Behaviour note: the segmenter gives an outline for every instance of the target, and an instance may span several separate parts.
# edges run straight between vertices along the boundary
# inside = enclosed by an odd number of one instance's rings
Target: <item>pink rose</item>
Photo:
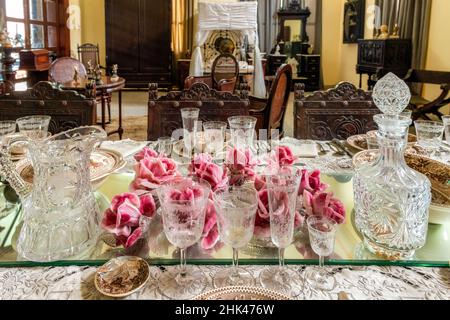
[[[275,148],[274,153],[272,156],[272,160],[280,166],[286,166],[294,164],[294,163],[296,159],[293,154],[291,149],[289,147],[283,146],[279,146]]]
[[[141,151],[134,155],[135,160],[138,162],[148,157],[149,158],[155,158],[159,156],[159,154],[155,151],[154,150],[149,148],[150,147],[146,147],[141,150]]]
[[[307,216],[326,216],[331,219],[335,220],[336,223],[341,224],[345,222],[345,217],[346,213],[342,202],[334,198],[332,193],[318,193],[314,195],[309,192],[305,190],[303,196],[303,205]]]
[[[301,196],[305,190],[313,194],[318,193],[320,193],[326,190],[329,186],[321,182],[320,178],[320,174],[321,174],[319,170],[314,171],[310,174],[306,169],[302,169],[302,176],[298,194]]]
[[[206,250],[212,249],[217,243],[219,239],[219,235],[217,223],[217,215],[213,200],[208,200],[208,203],[205,216],[205,223],[202,236],[201,243],[202,248]]]
[[[156,211],[156,206],[152,195],[148,194],[140,198],[136,195],[131,193],[124,193],[113,198],[111,202],[111,207],[106,210],[101,225],[105,230],[115,235],[117,243],[122,245],[126,248],[128,248],[134,244],[141,236],[143,231],[140,225],[141,217],[143,216],[152,217]]]
[[[209,155],[199,154],[193,161],[189,168],[190,173],[198,178],[205,180],[209,183],[213,192],[226,187],[228,182],[227,172],[226,168],[224,169],[212,162],[212,159]]]
[[[151,191],[157,188],[162,184],[172,180],[178,176],[177,167],[174,161],[171,159],[163,157],[161,158],[152,158],[148,157],[139,161],[135,166],[135,173],[136,173],[134,181],[131,183],[130,187],[131,191]]]
[[[255,189],[258,191],[260,191],[266,188],[267,187],[266,182],[266,180],[264,176],[255,176]]]
[[[256,164],[253,160],[251,154],[250,150],[243,151],[239,149],[235,148],[228,151],[226,158],[226,167],[228,168],[230,177],[229,182],[230,185],[242,185],[247,180],[252,180],[255,175],[254,168]]]
[[[156,205],[152,194],[146,194],[140,197],[140,210],[142,214],[143,215],[147,217],[153,217],[156,212]]]

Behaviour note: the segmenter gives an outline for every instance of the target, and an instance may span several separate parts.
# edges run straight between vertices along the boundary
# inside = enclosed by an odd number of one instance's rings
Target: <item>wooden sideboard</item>
[[[391,72],[402,78],[406,75],[411,68],[412,62],[412,41],[407,39],[389,39],[383,40],[374,39],[370,40],[358,40],[358,62],[356,67],[356,71],[360,76],[360,89],[362,86],[362,74],[369,74],[368,87],[370,91],[378,79],[390,72]]]

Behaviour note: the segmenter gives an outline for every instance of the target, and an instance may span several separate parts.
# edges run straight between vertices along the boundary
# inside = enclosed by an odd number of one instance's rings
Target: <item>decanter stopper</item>
[[[21,177],[17,171],[14,164],[11,160],[9,154],[2,150],[0,150],[0,174],[8,181],[11,186],[22,199],[26,198],[31,192],[31,188]]]
[[[373,91],[373,99],[375,104],[381,112],[385,114],[392,115],[397,115],[404,111],[408,106],[411,99],[411,93],[409,88],[407,84],[393,73],[389,73],[379,80],[376,84]]]

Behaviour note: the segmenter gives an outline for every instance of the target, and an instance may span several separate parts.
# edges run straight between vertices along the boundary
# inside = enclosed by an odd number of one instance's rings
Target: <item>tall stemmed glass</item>
[[[19,128],[20,133],[32,141],[37,141],[42,140],[48,137],[48,130],[51,118],[50,116],[45,116],[38,115],[34,116],[29,116],[17,119],[17,124]]]
[[[419,120],[414,122],[417,138],[418,144],[425,149],[430,157],[434,157],[436,153],[441,146],[443,138],[444,132],[444,127],[443,123],[439,122],[429,121],[423,120]]]
[[[272,242],[279,248],[279,266],[263,270],[260,275],[260,282],[266,288],[278,291],[293,296],[300,294],[300,286],[297,284],[300,279],[297,273],[290,269],[285,267],[284,256],[285,249],[290,246],[293,240],[295,215],[297,196],[301,177],[297,170],[291,167],[280,167],[267,176],[267,183],[269,203],[270,219],[270,225]]]
[[[8,136],[14,134],[16,131],[16,122],[14,121],[0,121],[0,146],[4,152],[7,147],[7,143],[8,144],[6,140]]]
[[[247,245],[253,236],[258,200],[257,192],[253,187],[245,186],[240,187],[234,186],[224,190],[219,190],[213,194],[214,203],[217,213],[217,220],[221,241],[233,248],[233,267],[217,272],[214,278],[214,285],[216,288],[230,286],[250,286],[254,285],[254,279],[251,273],[239,267],[238,260],[238,251]]]
[[[316,288],[326,291],[330,291],[334,289],[335,285],[335,278],[326,272],[324,265],[324,257],[329,256],[333,253],[334,249],[337,225],[335,221],[326,217],[320,216],[312,216],[307,219],[307,223],[312,250],[319,256],[319,269],[308,269],[305,274],[305,278]]]
[[[158,284],[162,293],[168,297],[174,299],[189,299],[201,293],[204,289],[206,285],[206,278],[202,272],[193,270],[186,265],[186,249],[195,244],[200,240],[204,228],[205,218],[205,213],[211,189],[210,185],[205,181],[193,178],[182,178],[166,184],[157,189],[158,196],[162,209],[161,213],[165,235],[170,243],[180,249],[180,266],[171,270],[165,272],[160,275]]]
[[[255,134],[256,122],[257,124],[257,118],[248,116],[235,116],[228,119],[229,122],[233,147],[243,149],[253,149]]]
[[[184,156],[192,159],[192,154],[195,149],[196,145],[196,136],[198,129],[198,121],[200,109],[196,108],[185,108],[181,110],[182,119],[183,125],[183,136],[185,149]]]

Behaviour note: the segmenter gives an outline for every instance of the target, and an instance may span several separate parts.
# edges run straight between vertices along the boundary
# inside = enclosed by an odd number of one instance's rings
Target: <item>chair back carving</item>
[[[207,85],[211,88],[213,88],[213,84],[212,77],[210,76],[190,76],[185,79],[185,84],[184,88],[186,89],[190,89],[195,83],[203,83]]]
[[[230,81],[234,80],[235,84],[237,79],[239,75],[239,64],[234,55],[228,54],[220,54],[214,61],[212,66],[211,73],[215,88],[218,88],[219,84],[222,80],[226,80]]]
[[[78,60],[68,57],[64,57],[57,59],[51,64],[49,72],[50,80],[59,83],[68,83],[74,79],[74,68],[76,67],[78,71],[79,79],[86,79],[87,75],[86,69],[82,63]]]
[[[194,83],[191,88],[180,91],[171,91],[166,95],[158,98],[158,85],[153,83],[149,85],[148,120],[148,140],[155,140],[162,136],[171,136],[173,131],[182,128],[181,108],[200,108],[200,115],[199,120],[204,122],[209,121],[222,121],[227,122],[230,116],[248,115],[249,101],[229,92],[221,92],[211,88],[203,83]]]
[[[294,129],[295,137],[299,139],[327,140],[338,139],[346,139],[351,136],[359,134],[363,134],[371,130],[376,130],[377,126],[372,117],[381,112],[375,105],[372,98],[372,93],[356,88],[353,84],[346,82],[342,82],[332,89],[325,91],[318,91],[306,97],[304,90],[304,84],[297,84],[295,88],[295,101],[294,106],[295,110]]]
[[[78,60],[82,62],[86,69],[88,69],[88,62],[91,61],[93,67],[98,66],[96,65],[100,64],[100,60],[99,45],[95,45],[91,43],[85,43],[87,44],[78,45]]]
[[[49,130],[53,134],[72,129],[80,126],[93,125],[96,121],[96,109],[95,96],[87,97],[74,91],[62,90],[55,84],[50,82],[40,82],[26,91],[12,91],[0,94],[0,120],[15,120],[21,117],[33,115],[47,115],[52,117]],[[91,95],[92,88],[87,88]]]
[[[283,126],[285,114],[291,90],[292,84],[292,68],[289,64],[285,64],[280,67],[277,72],[275,80],[272,84],[268,100],[268,108],[264,109],[266,113],[264,117],[264,128],[269,130],[273,130],[277,129],[283,132]]]

